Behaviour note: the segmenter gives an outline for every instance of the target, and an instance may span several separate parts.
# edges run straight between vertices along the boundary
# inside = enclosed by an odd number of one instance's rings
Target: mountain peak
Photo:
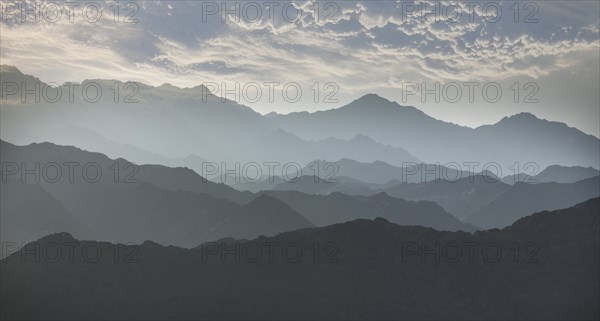
[[[146,247],[159,248],[164,247],[160,244],[150,240],[147,240],[142,243],[142,246]]]
[[[174,85],[170,83],[163,83],[163,84],[155,88],[168,91],[182,92],[194,94],[202,94],[215,95],[207,87],[203,85],[199,85],[192,87],[181,87]]]
[[[344,106],[339,108],[339,110],[343,110],[357,112],[367,117],[375,116],[379,115],[379,117],[398,117],[397,115],[393,116],[389,113],[401,113],[402,117],[432,118],[422,111],[414,107],[401,105],[394,101],[389,100],[376,94],[366,94]],[[384,114],[379,114],[380,111]]]
[[[275,206],[287,205],[278,199],[270,196],[266,194],[261,194],[246,205],[246,207],[251,208],[263,208],[261,209],[269,208]]]
[[[4,64],[0,65],[0,73],[13,73],[22,74],[22,72],[15,66],[7,65]]]
[[[38,240],[39,243],[43,244],[55,242],[57,243],[62,242],[74,242],[78,241],[71,234],[67,232],[58,232],[60,233],[56,233],[50,234]]]
[[[380,200],[385,199],[391,198],[390,197],[385,191],[381,191],[383,192],[380,192],[371,196],[372,199]]]
[[[357,143],[363,142],[364,143],[375,143],[375,141],[371,138],[368,136],[361,133],[360,133],[356,135],[349,140],[350,141]]]
[[[374,93],[369,93],[367,94],[366,94],[357,99],[358,100],[381,100],[388,101],[388,102],[390,101]]]
[[[505,116],[500,122],[513,121],[527,121],[542,120],[538,118],[533,114],[526,112],[522,112],[508,117]]]
[[[364,104],[367,106],[379,105],[386,104],[392,104],[393,102],[376,94],[370,93],[364,95],[350,103],[351,105],[354,104]]]

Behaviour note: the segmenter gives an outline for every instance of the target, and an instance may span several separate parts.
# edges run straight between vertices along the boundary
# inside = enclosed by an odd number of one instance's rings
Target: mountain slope
[[[0,204],[0,242],[5,245],[11,243],[21,245],[38,239],[49,234],[65,231],[74,235],[79,238],[98,238],[97,234],[78,220],[56,199],[37,184],[25,184],[13,179],[1,183]]]
[[[20,94],[13,95],[0,108],[0,138],[18,144],[28,144],[32,142],[58,142],[96,151],[120,151],[118,147],[105,145],[105,139],[129,147],[133,153],[138,150],[149,151],[170,158],[183,158],[191,154],[197,155],[208,161],[220,163],[278,162],[283,163],[293,162],[304,164],[314,159],[339,159],[344,157],[367,161],[382,160],[395,163],[416,159],[400,146],[391,147],[357,134],[343,140],[327,137],[317,141],[304,140],[275,125],[269,120],[251,109],[235,102],[215,96],[204,87],[182,88],[166,85],[155,87],[137,83],[125,83],[113,80],[94,79],[84,81],[76,86],[77,90],[72,100],[65,93],[58,102],[49,102],[43,99],[38,103],[31,100],[21,104],[20,99],[12,99]],[[33,88],[37,84],[43,89],[46,85],[35,78],[24,75],[16,68],[3,66],[0,70],[3,82],[17,82],[25,78],[28,88]],[[79,90],[86,85],[98,86],[103,94],[97,102],[89,103]],[[97,133],[97,137],[88,141],[76,139],[81,131]],[[69,92],[69,86],[64,84],[61,88],[63,93]],[[194,169],[202,168],[202,164],[195,165],[187,164]],[[133,90],[131,86],[137,88],[133,97],[127,97]],[[115,96],[115,88],[120,88],[120,96]],[[154,161],[157,157],[149,157]]]
[[[341,108],[311,113],[292,113],[285,115],[270,115],[269,119],[278,126],[306,139],[321,139],[329,137],[349,138],[359,133],[366,135],[381,143],[404,148],[428,163],[477,162],[484,164],[495,162],[506,168],[515,163],[536,162],[541,168],[553,165],[578,166],[589,166],[598,167],[600,163],[600,147],[599,139],[561,123],[538,119],[533,115],[524,113],[505,118],[496,124],[483,126],[473,129],[439,121],[412,107],[402,106],[371,93],[362,97]]]
[[[450,180],[456,180],[474,175],[474,173],[470,173],[466,169],[462,170],[446,167],[440,164],[427,164],[419,161],[411,162],[405,162],[399,166],[395,166],[379,160],[372,162],[361,162],[351,159],[344,158],[334,162],[323,160],[314,160],[307,164],[303,169],[303,173],[312,174],[326,178],[335,178],[339,176],[343,176],[352,178],[356,180],[372,184],[385,184],[396,179],[399,182],[419,183],[424,182],[443,179]]]
[[[404,225],[416,225],[430,227],[440,230],[447,230],[454,231],[458,230],[473,231],[476,227],[462,223],[433,202],[413,202],[391,197],[384,193],[380,193],[372,196],[353,196],[335,192],[328,195],[313,195],[290,191],[266,191],[261,193],[280,199],[312,222],[317,226],[324,226],[359,219],[372,219],[379,217],[387,219],[394,223]]]
[[[286,231],[294,230],[302,228],[313,227],[312,223],[280,200],[265,195],[261,195],[241,208],[230,218],[226,221],[214,227],[210,232],[210,239],[215,240],[226,237],[231,237],[251,239],[261,235],[267,235],[271,236]],[[268,221],[268,225],[263,223]]]
[[[308,194],[320,194],[325,195],[334,192],[339,192],[354,195],[369,195],[377,193],[368,188],[366,183],[355,180],[351,178],[339,176],[333,177],[332,181],[323,179],[316,176],[300,176],[296,180],[284,181],[270,188],[270,190],[287,191],[297,191]]]
[[[530,183],[531,184],[548,182],[563,183],[573,183],[582,180],[600,175],[600,171],[591,167],[572,166],[570,167],[557,165],[553,165],[547,167],[542,171],[532,176],[525,173],[520,173],[517,175],[509,175],[502,178],[502,181],[512,185],[518,182]]]
[[[539,182],[546,182],[569,183],[573,183],[582,180],[594,177],[600,175],[600,171],[596,169],[589,167],[586,168],[578,166],[576,167],[566,167],[557,165],[553,165],[548,167],[534,177]]]
[[[51,197],[78,221],[95,231],[97,235],[76,232],[66,219],[58,222],[51,232],[56,230],[71,231],[83,237],[122,243],[150,240],[161,243],[188,247],[203,242],[224,237],[256,237],[260,235],[271,235],[288,230],[312,226],[308,221],[276,199],[240,206],[255,198],[254,194],[239,192],[223,184],[218,184],[205,180],[191,170],[183,168],[170,168],[158,165],[145,165],[133,167],[124,159],[112,160],[102,154],[88,152],[72,147],[59,146],[47,143],[18,146],[0,141],[0,157],[3,164],[18,164],[19,168],[33,169],[39,163],[39,183],[35,182],[34,175],[29,174],[25,178],[31,185],[32,192],[20,189],[14,184],[2,184],[2,194],[31,198],[28,203],[51,203],[44,198]],[[10,207],[10,199],[3,208],[7,210],[2,217],[18,217],[28,207],[21,202]],[[9,226],[16,231],[34,229],[39,222],[30,222],[22,219]],[[47,164],[56,164],[64,173],[55,181],[50,181],[46,168]],[[18,171],[14,175],[7,173],[8,178],[19,179],[23,171]],[[66,163],[77,164],[69,176]],[[95,164],[86,176],[82,170],[90,164]],[[48,195],[33,192],[43,189]],[[96,169],[101,173],[95,181]]]
[[[510,186],[492,178],[479,175],[474,175],[455,181],[442,180],[416,184],[410,184],[402,183],[390,188],[385,189],[385,192],[392,196],[409,200],[425,200],[432,201],[438,204],[450,213],[460,219],[464,219],[480,209],[505,192]]]
[[[70,177],[64,162],[74,162],[78,165],[74,169],[73,178],[76,183],[86,183],[83,173],[83,167],[88,165],[90,176],[93,182],[95,168],[99,167],[102,172],[97,183],[84,184],[89,187],[97,185],[114,185],[125,187],[140,182],[146,182],[172,191],[183,190],[211,195],[216,198],[227,198],[242,204],[254,198],[250,193],[242,193],[224,184],[215,183],[208,181],[190,169],[184,168],[171,168],[159,165],[138,165],[134,166],[128,161],[124,159],[111,159],[100,153],[90,152],[71,146],[61,146],[50,143],[32,144],[24,146],[19,146],[0,140],[1,158],[3,162],[11,162],[19,164],[19,169],[24,162],[29,168],[34,168],[36,162],[42,166],[52,163],[58,164],[63,170],[58,183],[45,184],[50,190],[58,190],[57,185],[69,189],[77,190],[74,184],[67,184]],[[40,176],[40,180],[43,184],[48,181]],[[43,167],[38,172],[43,173]],[[20,176],[20,172],[15,175]]]
[[[22,260],[23,252],[15,253],[0,264],[2,319],[239,319],[413,319],[512,320],[534,319],[555,320],[597,320],[600,315],[598,303],[600,296],[598,269],[600,199],[596,198],[568,209],[534,214],[503,230],[493,230],[471,234],[460,232],[438,232],[427,228],[398,226],[383,219],[361,220],[320,228],[305,229],[247,242],[230,240],[226,249],[241,248],[239,262],[231,252],[224,258],[218,244],[210,244],[191,250],[162,246],[149,242],[133,247],[119,247],[124,255],[115,263],[113,255],[103,255],[98,262],[86,261],[79,250],[71,261],[66,255],[57,262]],[[456,261],[449,253],[437,262],[434,254],[422,254],[419,243],[431,250],[436,242],[443,245],[456,244],[465,251]],[[297,262],[286,259],[279,251],[287,244],[294,244],[306,252]],[[49,236],[38,241],[39,246],[78,241],[64,233]],[[498,259],[485,258],[482,254],[483,245],[492,243],[507,252]],[[109,254],[113,254],[114,244],[80,241],[78,247],[94,246]],[[245,249],[262,249],[263,256],[255,262],[255,255],[243,254]],[[469,256],[465,243],[474,244],[473,256]],[[322,251],[317,257],[313,254],[316,243]],[[267,255],[270,246],[278,246],[271,256]],[[515,259],[514,246],[521,250]],[[30,250],[36,245],[32,243],[26,248]]]
[[[546,210],[553,210],[572,206],[587,199],[600,196],[600,176],[573,183],[564,184],[556,183],[546,183],[534,184],[518,183],[508,189],[502,194],[483,207],[466,218],[465,222],[470,223],[485,228],[501,228],[510,225],[518,219],[527,215],[533,212],[538,212]]]

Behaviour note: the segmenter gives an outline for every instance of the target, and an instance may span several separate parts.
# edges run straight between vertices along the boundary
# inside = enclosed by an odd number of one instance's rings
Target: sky
[[[204,84],[217,94],[237,101],[263,114],[275,112],[313,111],[340,107],[367,93],[374,93],[404,105],[411,105],[438,119],[472,127],[493,123],[518,112],[531,112],[540,118],[563,122],[595,136],[600,137],[600,1],[482,1],[478,2],[446,1],[299,1],[289,2],[255,1],[123,1],[117,6],[111,1],[94,1],[71,8],[61,1],[41,2],[1,1],[0,58],[2,64],[12,65],[47,82],[57,83],[102,78],[141,82],[156,86],[166,83],[182,87],[191,87]]]

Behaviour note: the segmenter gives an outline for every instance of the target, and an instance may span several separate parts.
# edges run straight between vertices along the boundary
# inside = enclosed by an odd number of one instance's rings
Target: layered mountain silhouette
[[[33,175],[25,176],[25,184],[20,176],[4,174],[13,180],[9,183],[2,183],[3,199],[3,217],[19,217],[11,228],[23,232],[16,234],[6,233],[14,238],[6,241],[17,242],[32,241],[31,237],[39,234],[37,226],[42,223],[30,224],[22,214],[26,211],[30,215],[43,215],[43,207],[34,212],[27,207],[23,207],[21,198],[26,197],[30,207],[37,203],[45,204],[51,210],[46,220],[52,219],[52,213],[62,214],[58,223],[63,230],[90,239],[109,240],[115,242],[140,242],[148,239],[165,244],[191,246],[202,242],[229,236],[244,237],[253,237],[311,226],[312,224],[276,199],[268,199],[243,205],[256,197],[252,194],[239,192],[225,185],[207,181],[187,168],[170,168],[158,165],[143,165],[122,173],[120,180],[116,183],[114,173],[109,170],[117,165],[121,170],[133,165],[122,159],[112,160],[102,154],[88,152],[72,147],[59,146],[47,143],[21,147],[1,142],[1,159],[3,164],[14,163],[32,169],[37,164],[63,164],[67,162],[80,164],[73,175],[73,182],[69,181],[66,171],[59,181],[49,183],[44,175],[37,184]],[[80,171],[86,164],[96,164],[104,173],[97,181],[87,181]],[[80,223],[95,233],[81,233]],[[124,181],[126,174],[136,173],[128,181]],[[51,232],[58,227],[47,225]],[[27,189],[35,192],[22,195]],[[279,221],[273,218],[277,215],[282,215]]]
[[[431,181],[420,183],[406,183],[395,179],[385,184],[366,183],[345,176],[335,177],[329,180],[313,176],[304,176],[292,182],[279,177],[252,184],[241,184],[234,187],[241,189],[247,189],[254,192],[265,191],[296,191],[305,194],[330,195],[334,193],[368,196],[384,193],[395,198],[416,201],[428,201],[435,202],[447,212],[459,219],[476,226],[488,228],[499,228],[507,226],[519,218],[532,212],[558,209],[573,205],[590,198],[600,196],[600,177],[596,176],[572,183],[537,183],[533,184],[520,182],[513,185],[507,184],[490,173],[475,174],[463,173],[465,177],[456,180],[436,179],[434,174]],[[587,169],[587,174],[593,174],[595,170]],[[485,222],[476,217],[488,217]],[[553,177],[559,180],[559,176],[545,176],[549,179]],[[351,162],[370,167],[373,165]],[[396,168],[399,173],[402,169]]]
[[[461,223],[457,218],[446,212],[437,204],[425,201],[413,202],[392,197],[383,192],[370,196],[352,196],[337,192],[326,195],[313,195],[292,191],[269,191],[263,193],[279,199],[290,205],[296,211],[306,217],[317,226],[324,226],[353,220],[361,218],[372,219],[380,217],[400,225],[417,225],[435,228],[436,230],[465,231],[475,231],[477,227],[467,224]]]
[[[311,113],[305,112],[296,112],[285,115],[271,114],[269,118],[278,126],[306,139],[321,139],[329,137],[349,138],[359,132],[379,142],[405,148],[422,160],[429,163],[476,162],[483,164],[493,162],[508,166],[515,163],[536,162],[541,169],[556,164],[570,166],[588,166],[597,167],[600,162],[600,154],[599,139],[564,124],[540,119],[529,113],[523,113],[504,118],[496,124],[482,126],[474,129],[440,121],[429,116],[413,107],[400,105],[374,94],[364,96],[341,108]]]
[[[7,179],[2,185],[0,196],[0,242],[5,245],[21,245],[25,242],[30,242],[51,234],[66,231],[80,238],[89,238],[96,239],[98,235],[72,215],[61,203],[37,184],[22,184],[19,180]]]
[[[326,195],[335,192],[340,192],[353,195],[367,195],[374,194],[374,192],[366,186],[369,186],[363,182],[347,177],[342,176],[336,177],[331,180],[324,179],[317,176],[303,176],[295,180],[284,180],[278,184],[270,188],[271,190],[292,191],[297,191],[309,194],[321,194]]]
[[[27,202],[45,204],[51,211],[48,220],[53,220],[44,233],[65,231],[83,238],[125,243],[151,240],[158,243],[188,247],[204,242],[226,237],[247,238],[269,235],[311,226],[317,212],[323,216],[318,222],[338,223],[357,218],[389,217],[393,221],[405,224],[433,227],[445,230],[474,230],[473,226],[461,223],[433,203],[421,203],[399,200],[382,194],[366,199],[361,196],[346,196],[340,199],[338,194],[326,196],[325,202],[307,195],[302,198],[316,213],[299,212],[283,199],[238,191],[226,185],[209,181],[187,168],[171,168],[160,165],[134,165],[124,159],[111,159],[102,154],[89,152],[73,147],[47,143],[18,146],[0,140],[0,159],[3,164],[13,164],[17,169],[6,167],[3,175],[12,181],[2,184],[3,193],[7,191],[8,198],[3,199],[3,217],[20,218],[7,226],[21,232],[5,234],[13,238],[5,240],[16,243],[31,241],[41,236],[40,223],[27,218],[32,215],[42,215],[43,208],[40,204],[35,212],[22,206],[25,195],[9,197],[27,192]],[[351,213],[342,214],[335,208],[346,204],[363,204]],[[56,179],[55,169],[47,170],[48,163],[62,169],[62,174]],[[74,165],[70,173],[65,164]]]
[[[508,226],[518,219],[525,216],[529,213],[568,207],[587,199],[600,196],[600,176],[598,176],[577,182],[564,184],[554,183],[546,183],[534,184],[518,183],[513,186],[481,208],[467,217],[464,221],[483,228],[502,227]]]
[[[571,183],[600,175],[600,171],[590,167],[585,168],[577,166],[569,167],[554,165],[547,167],[537,174],[532,176],[522,173],[515,175],[507,175],[499,179],[496,174],[489,170],[479,171],[459,170],[439,164],[415,163],[405,163],[403,167],[394,166],[384,162],[378,161],[370,163],[359,162],[351,159],[342,159],[333,162],[325,160],[314,160],[305,165],[300,172],[305,176],[320,177],[323,180],[313,179],[316,184],[312,188],[311,193],[317,193],[321,194],[333,191],[339,191],[343,188],[352,193],[370,194],[364,187],[374,191],[383,190],[404,183],[443,182],[441,181],[456,182],[469,178],[472,182],[474,177],[481,176],[486,176],[485,181],[492,182],[499,180],[506,184],[512,185],[517,182],[521,182],[533,184],[543,182]],[[284,183],[299,180],[291,174],[291,179],[285,179],[279,176],[271,177],[265,176],[252,182],[244,181],[229,184],[239,190],[257,192],[263,190],[274,189],[277,185],[285,184],[281,187],[297,190],[301,188]],[[309,190],[310,179],[301,179],[304,183],[303,190]],[[323,185],[326,181],[330,185]]]
[[[419,162],[407,162],[400,166],[394,166],[382,161],[377,161],[369,163],[361,162],[350,159],[341,159],[334,162],[330,162],[326,160],[315,160],[307,164],[303,169],[303,173],[311,173],[324,178],[336,178],[339,176],[349,177],[360,181],[372,184],[388,184],[392,181],[412,183],[418,183],[432,181],[437,181],[442,179],[451,180],[457,180],[463,178],[472,176],[476,173],[481,174],[481,170],[473,172],[466,168],[462,169],[451,168],[438,164],[430,164]],[[488,175],[493,177],[496,176],[486,171]],[[315,172],[318,167],[320,172]]]
[[[584,167],[578,166],[568,167],[556,165],[552,165],[535,175],[528,175],[524,173],[520,173],[517,175],[511,175],[503,177],[502,181],[508,184],[513,184],[518,182],[535,183],[551,182],[562,183],[573,183],[582,180],[600,175],[600,171],[591,167]]]
[[[460,219],[465,219],[507,191],[510,186],[488,176],[480,175],[474,175],[454,181],[441,180],[437,182],[433,181],[424,183],[402,183],[390,188],[385,189],[385,192],[393,196],[410,200],[426,200],[435,202]]]
[[[310,221],[291,208],[285,203],[275,198],[265,195],[261,195],[249,203],[243,206],[241,210],[222,224],[217,226],[211,231],[211,235],[218,235],[219,237],[213,236],[210,238],[214,240],[235,235],[239,238],[245,238],[247,239],[256,237],[255,230],[261,230],[261,234],[268,235],[275,235],[281,232],[285,231],[314,226]],[[268,226],[263,226],[264,222],[269,222]]]
[[[300,0],[293,3],[241,1],[103,1],[0,0],[0,320],[600,320],[600,102],[600,0],[508,1],[436,1],[428,0],[340,1]]]
[[[128,144],[122,144],[112,141],[92,130],[73,125],[70,125],[59,129],[47,134],[53,138],[52,142],[59,145],[86,146],[90,146],[90,142],[94,144],[90,150],[97,152],[101,152],[111,158],[123,158],[128,160],[137,164],[159,164],[171,167],[187,167],[199,173],[203,170],[202,165],[206,160],[194,154],[189,154],[184,157],[167,157],[157,153],[140,149],[135,146]]]
[[[600,171],[596,169],[590,167],[584,168],[579,166],[575,167],[566,167],[557,165],[553,165],[545,169],[539,174],[534,177],[540,182],[574,183],[575,182],[600,175]]]
[[[368,195],[375,194],[374,188],[380,185],[367,183],[350,177],[334,175],[329,178],[320,177],[313,173],[313,175],[306,175],[290,177],[285,178],[278,176],[269,177],[265,176],[256,182],[242,182],[230,185],[239,191],[248,191],[256,193],[261,191],[270,190],[291,190],[311,194],[321,194],[325,195],[334,192],[341,192],[354,195]],[[302,174],[309,174],[313,171],[302,169]]]
[[[166,85],[155,87],[137,83],[134,97],[128,97],[132,92],[131,84],[110,80],[95,79],[82,82],[77,88],[92,84],[101,88],[103,95],[95,103],[89,103],[79,94],[72,98],[65,94],[56,102],[20,100],[20,95],[10,95],[1,110],[1,138],[18,144],[52,141],[115,155],[119,150],[118,146],[108,146],[102,137],[119,145],[134,147],[134,151],[150,151],[159,156],[148,159],[154,161],[161,158],[174,159],[189,157],[190,151],[206,160],[233,164],[239,162],[293,162],[304,164],[316,159],[338,160],[345,158],[368,163],[379,161],[398,166],[418,160],[433,164],[476,162],[482,164],[497,163],[507,167],[515,163],[535,162],[541,169],[551,165],[598,167],[600,163],[599,139],[563,124],[539,119],[533,115],[525,113],[507,117],[495,124],[472,129],[434,119],[413,107],[402,106],[373,94],[366,95],[343,107],[312,113],[271,114],[263,116],[238,103],[215,96],[204,87],[182,88]],[[37,78],[22,74],[17,68],[4,65],[0,69],[3,82],[26,83],[29,89],[38,84],[44,86]],[[82,130],[97,133],[99,138],[79,141],[75,138]],[[70,90],[69,83],[61,86],[63,92]],[[115,86],[123,89],[115,96]],[[136,134],[130,132],[134,126]]]
[[[594,198],[571,208],[535,214],[519,220],[505,229],[484,231],[473,234],[461,232],[440,232],[429,228],[399,226],[384,219],[358,220],[326,227],[305,229],[247,241],[224,240],[189,250],[146,242],[138,246],[126,246],[78,240],[66,233],[49,235],[4,259],[0,265],[2,319],[9,319],[241,319],[284,319],[291,316],[301,319],[499,319],[508,320],[539,319],[550,320],[575,319],[596,320],[599,316],[599,241],[597,232],[599,227],[600,199]],[[51,243],[65,253],[75,247],[74,255],[52,256],[36,260],[36,249],[46,248]],[[292,261],[279,252],[287,243],[303,249],[305,255]],[[92,247],[106,253],[93,262],[79,250]],[[244,253],[245,249],[262,250],[263,256],[256,260],[255,254],[239,254],[243,259],[236,260],[236,246]],[[441,251],[449,244],[464,251],[460,255]],[[488,253],[501,249],[503,255],[483,254],[491,245],[495,248]],[[115,246],[124,255],[114,260]],[[315,245],[324,252],[314,256]],[[265,254],[278,243],[272,256]],[[221,245],[229,252],[224,255],[219,251]]]
[[[363,135],[359,132],[347,138],[325,137],[316,141],[302,139],[278,126],[246,106],[215,96],[202,86],[191,88],[179,88],[168,85],[154,87],[143,84],[124,83],[113,80],[94,79],[83,81],[80,85],[66,84],[59,87],[64,94],[56,102],[41,98],[38,103],[32,95],[22,103],[20,93],[8,95],[1,109],[1,138],[16,144],[50,141],[119,156],[133,155],[140,164],[156,162],[165,165],[187,166],[196,169],[201,168],[202,164],[192,165],[181,160],[189,156],[190,152],[208,161],[229,164],[255,162],[272,162],[305,164],[312,160],[322,158],[333,159],[348,158],[368,162],[380,160],[399,165],[405,162],[413,162],[419,160],[400,146],[388,146]],[[0,69],[3,83],[24,83],[27,88],[45,88],[46,84],[34,77],[22,74],[17,68],[3,65]],[[97,88],[103,93],[99,98],[83,96],[80,91],[86,86]],[[144,150],[154,153],[144,161],[140,160]],[[119,96],[115,96],[115,88],[120,88]],[[86,135],[84,139],[79,139],[82,133]],[[75,91],[71,96],[66,94]],[[55,89],[49,89],[53,94]]]
[[[19,146],[0,140],[0,147],[2,151],[2,162],[10,162],[18,164],[20,169],[22,163],[29,165],[29,169],[34,168],[35,163],[40,163],[39,173],[44,173],[43,166],[52,163],[58,164],[64,171],[57,183],[45,184],[49,188],[69,183],[67,167],[62,163],[69,162],[77,162],[78,166],[73,174],[74,183],[85,183],[92,181],[95,175],[95,168],[99,167],[102,172],[97,183],[87,184],[91,186],[100,186],[108,183],[112,187],[116,186],[127,187],[138,182],[146,182],[156,186],[174,191],[181,190],[211,195],[216,198],[225,198],[244,204],[253,198],[252,194],[240,192],[224,184],[216,183],[208,181],[193,171],[187,168],[172,168],[160,165],[136,165],[122,158],[112,159],[101,153],[87,151],[71,146],[62,146],[51,143],[36,143],[25,146]],[[87,182],[83,174],[83,167],[87,164],[94,168],[85,171],[90,173]],[[42,179],[44,175],[39,175],[40,182],[45,183],[49,179]],[[26,177],[29,182],[34,180],[33,174]],[[19,171],[14,177],[21,178],[21,171]],[[64,186],[67,187],[72,186],[79,187],[74,184]],[[118,167],[114,163],[118,163]]]
[[[22,88],[46,88],[47,84],[10,66],[0,65],[2,104],[0,108],[0,240],[3,244],[0,256],[0,318],[5,319],[421,319],[510,320],[535,319],[599,319],[599,291],[600,139],[568,126],[524,113],[504,118],[495,124],[471,128],[437,120],[410,106],[404,106],[370,93],[340,108],[311,113],[261,114],[236,102],[216,96],[204,86],[180,88],[167,84],[156,86],[105,79],[91,79],[50,88],[63,94],[55,101],[11,90],[10,83]],[[87,85],[103,92],[94,99],[82,95]],[[98,256],[90,260],[88,248],[93,248]],[[508,176],[506,169],[520,172]],[[275,172],[266,169],[275,164]]]

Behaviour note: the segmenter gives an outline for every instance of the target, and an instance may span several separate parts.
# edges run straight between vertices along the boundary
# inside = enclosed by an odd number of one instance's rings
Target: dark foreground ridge
[[[318,228],[309,228],[248,241],[225,240],[200,246],[190,250],[148,242],[138,246],[118,246],[121,256],[115,261],[113,244],[76,240],[66,233],[54,234],[30,244],[1,262],[1,319],[347,319],[599,319],[599,242],[598,238],[600,199],[595,198],[568,209],[538,213],[521,219],[505,229],[476,232],[441,232],[430,228],[396,225],[384,219],[360,220]],[[64,255],[54,263],[43,257],[35,262],[36,243],[40,249],[52,244],[60,245]],[[81,249],[91,245],[105,253],[97,262],[85,261]],[[295,248],[286,260],[281,250],[286,244],[301,248],[303,255],[296,261]],[[254,249],[237,258],[235,248],[248,249],[253,243]],[[270,260],[265,245],[278,243]],[[248,258],[256,258],[257,248],[263,248],[263,256],[253,264]],[[65,244],[78,244],[72,259]],[[466,244],[478,244],[469,256],[469,248]],[[220,246],[227,246],[228,253],[219,252]],[[503,252],[500,258],[495,254],[499,248]],[[436,243],[440,244],[441,251],[435,251]],[[321,252],[315,255],[315,243]]]

